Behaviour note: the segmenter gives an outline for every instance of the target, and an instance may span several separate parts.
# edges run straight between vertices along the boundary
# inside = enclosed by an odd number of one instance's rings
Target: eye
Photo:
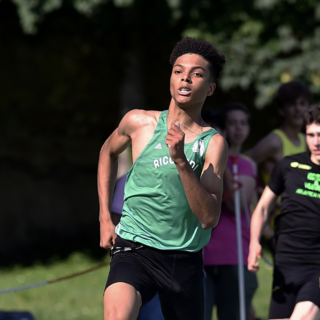
[[[193,74],[197,77],[202,77],[202,74],[197,72],[196,72]]]
[[[179,70],[175,70],[174,73],[177,74],[181,74],[181,71]]]

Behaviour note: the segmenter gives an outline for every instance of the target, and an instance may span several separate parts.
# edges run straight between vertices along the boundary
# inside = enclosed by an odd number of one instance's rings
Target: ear
[[[211,96],[214,92],[216,87],[216,83],[210,83],[209,86],[209,90],[207,94],[207,96]]]

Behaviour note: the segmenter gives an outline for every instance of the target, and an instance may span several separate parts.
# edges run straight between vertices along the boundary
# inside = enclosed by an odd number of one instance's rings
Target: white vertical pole
[[[238,265],[239,290],[240,317],[240,320],[246,320],[245,300],[244,279],[244,271],[242,239],[241,218],[240,195],[240,191],[241,190],[237,189],[234,194],[235,210],[236,225],[237,239]],[[231,155],[232,161],[232,169],[234,181],[234,188],[238,188],[238,174],[237,155]]]

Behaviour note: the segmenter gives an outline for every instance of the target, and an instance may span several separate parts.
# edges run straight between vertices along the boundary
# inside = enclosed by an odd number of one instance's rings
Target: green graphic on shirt
[[[304,183],[304,188],[306,189],[298,188],[296,191],[296,193],[301,195],[308,196],[314,198],[319,198],[320,200],[320,174],[310,172],[307,176],[308,181]]]

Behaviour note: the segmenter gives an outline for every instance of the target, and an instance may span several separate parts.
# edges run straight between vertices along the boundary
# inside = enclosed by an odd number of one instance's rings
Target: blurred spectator
[[[281,85],[277,93],[276,98],[279,114],[283,117],[283,122],[279,128],[274,130],[261,140],[251,149],[245,153],[254,160],[261,168],[261,176],[264,184],[267,185],[271,172],[274,167],[283,157],[294,154],[306,151],[307,149],[304,135],[301,132],[303,124],[303,119],[304,113],[308,110],[311,100],[311,94],[307,86],[299,82],[292,81],[285,84]]]
[[[311,93],[308,87],[301,82],[292,81],[280,86],[277,93],[276,98],[279,113],[283,119],[281,126],[270,133],[256,144],[253,148],[245,153],[254,160],[258,165],[261,178],[264,186],[267,185],[272,171],[274,167],[283,157],[303,152],[307,150],[304,134],[301,131],[303,124],[303,119],[304,113],[308,110],[311,100]],[[275,208],[274,212],[270,216],[272,230],[268,224],[264,229],[263,235],[272,254],[274,255],[273,232],[273,218],[279,211],[279,204]]]
[[[235,216],[234,207],[234,197],[232,196],[223,202],[222,206],[220,219],[217,227],[213,229],[211,239],[208,245],[204,249],[204,260],[206,275],[205,283],[207,300],[206,301],[205,320],[211,320],[213,306],[216,305],[219,320],[238,320],[240,316],[238,281],[238,260]],[[229,144],[229,155],[228,162],[224,177],[224,195],[233,189],[233,179],[231,171],[232,165],[232,161],[230,155],[238,155],[237,159],[239,176],[239,180],[242,184],[247,201],[245,203],[241,198],[241,221],[243,253],[243,261],[246,265],[248,255],[250,236],[249,226],[250,222],[245,212],[245,206],[250,215],[250,209],[251,201],[256,200],[257,175],[255,165],[248,157],[241,154],[241,148],[249,133],[249,113],[246,106],[237,102],[227,104],[222,110],[221,117],[222,131],[226,138]],[[249,319],[250,310],[252,297],[257,287],[257,281],[255,276],[244,267],[245,289],[246,319]],[[213,118],[213,122],[218,120]]]

